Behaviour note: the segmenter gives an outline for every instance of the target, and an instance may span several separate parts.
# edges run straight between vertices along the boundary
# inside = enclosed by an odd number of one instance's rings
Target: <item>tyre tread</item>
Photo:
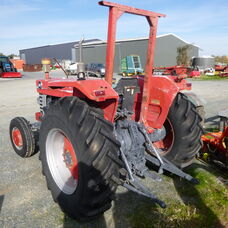
[[[10,127],[10,139],[11,137],[11,130],[13,129],[13,125],[14,126],[18,127],[22,129],[22,134],[24,135],[25,139],[25,150],[23,154],[18,150],[14,147],[12,140],[11,138],[11,142],[13,146],[15,151],[21,156],[25,158],[27,157],[31,157],[35,152],[35,138],[33,133],[32,135],[32,133],[29,121],[28,121],[23,117],[15,117],[15,118],[11,120]]]
[[[85,149],[84,153],[81,156],[81,161],[85,162],[87,166],[86,178],[88,184],[83,187],[83,194],[80,198],[81,206],[75,205],[74,210],[70,210],[69,206],[63,202],[62,202],[52,193],[53,199],[57,201],[65,212],[70,216],[79,220],[88,220],[101,214],[106,210],[110,208],[112,199],[117,187],[117,183],[111,180],[113,175],[118,180],[119,170],[119,164],[113,161],[114,159],[110,157],[109,152],[116,158],[118,155],[119,143],[115,138],[113,131],[113,124],[104,119],[102,110],[94,107],[76,97],[64,97],[50,106],[45,115],[43,122],[47,121],[53,115],[59,112],[64,113],[68,123],[75,122],[71,124],[77,129],[77,134],[82,134],[84,139],[80,143]],[[47,184],[50,189],[52,189],[52,184],[50,183],[50,178],[47,177],[47,173],[43,164],[44,156],[44,151],[41,151],[41,158],[43,170],[46,177]],[[41,132],[44,127],[45,129],[45,124],[41,124]],[[93,172],[95,168],[98,172]]]
[[[174,131],[178,138],[174,142],[173,147],[170,152],[165,155],[169,160],[179,167],[183,168],[189,165],[193,162],[194,158],[202,144],[201,137],[203,133],[203,129],[200,123],[202,119],[196,109],[196,106],[189,100],[187,96],[181,93],[178,93],[176,98],[173,104],[170,109],[168,116],[169,120],[173,123]]]

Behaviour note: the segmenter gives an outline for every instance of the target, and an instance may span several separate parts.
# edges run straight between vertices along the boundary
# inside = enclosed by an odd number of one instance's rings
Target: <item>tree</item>
[[[228,64],[228,56],[222,55],[224,56],[214,56],[213,54],[214,59],[215,57],[215,62],[217,63],[221,63]]]
[[[12,59],[16,56],[15,54],[12,54],[8,55],[9,58]]]
[[[4,56],[4,54],[0,52],[0,56]]]
[[[187,45],[182,46],[177,48],[177,55],[176,59],[177,61],[177,65],[185,65],[185,66],[189,65],[189,60],[188,51],[191,47],[192,49],[192,46],[187,44]]]

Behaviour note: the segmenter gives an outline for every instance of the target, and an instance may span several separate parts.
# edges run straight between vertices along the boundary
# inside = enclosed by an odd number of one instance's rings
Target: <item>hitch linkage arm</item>
[[[159,168],[158,174],[162,174],[164,169],[165,170],[178,176],[193,183],[194,184],[199,184],[199,181],[195,178],[194,178],[190,175],[184,172],[169,161],[165,158],[161,156],[158,149],[153,145],[147,132],[143,125],[139,124],[138,123],[138,128],[140,132],[144,135],[145,139],[146,148],[151,153],[145,153],[145,160],[151,163]],[[120,147],[120,155],[125,165],[125,169],[122,169],[122,178],[119,184],[131,191],[149,198],[158,205],[163,208],[166,208],[166,204],[151,193],[150,189],[143,185],[140,181],[136,176],[137,172],[133,171],[122,149]],[[147,176],[154,180],[159,181],[161,180],[160,176],[156,174],[150,173],[147,171],[145,171],[143,176]]]
[[[139,123],[139,130],[143,133],[145,138],[147,142],[147,148],[154,156],[151,155],[147,153],[145,156],[146,160],[155,165],[159,167],[159,169],[158,173],[161,174],[163,173],[163,169],[178,176],[191,182],[195,184],[199,184],[199,181],[195,178],[194,178],[190,175],[184,172],[172,163],[167,159],[165,157],[161,157],[159,152],[156,148],[151,141],[145,128],[142,124]]]
[[[123,180],[121,181],[121,185],[129,190],[134,192],[140,195],[142,195],[149,198],[154,202],[158,204],[160,207],[165,208],[166,208],[166,204],[151,193],[151,191],[139,181],[137,177],[133,174],[131,170],[125,155],[122,150],[121,148],[120,150],[121,156],[126,168],[126,170],[128,174],[128,180]]]
[[[154,203],[158,204],[161,208],[166,208],[166,206],[165,202],[159,199],[151,193],[149,189],[145,186],[136,178],[135,177],[134,181],[130,181],[130,184],[129,184],[125,182],[123,183],[123,187],[127,188],[127,189],[132,191],[140,195],[142,195],[151,199]]]
[[[163,166],[161,167],[165,170],[178,176],[193,183],[194,184],[199,184],[199,183],[198,179],[194,178],[190,175],[184,172],[180,169],[176,167],[176,166],[166,159],[167,158],[162,157],[163,161]],[[146,160],[153,164],[157,166],[160,166],[160,164],[159,160],[155,157],[148,154],[145,155]]]

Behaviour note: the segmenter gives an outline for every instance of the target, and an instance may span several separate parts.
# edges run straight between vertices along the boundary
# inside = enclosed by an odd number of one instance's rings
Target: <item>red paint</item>
[[[118,103],[116,99],[109,99],[107,100],[102,102],[94,103],[100,108],[104,111],[104,117],[105,119],[111,121],[109,122],[114,122],[114,120],[116,113]]]
[[[74,149],[71,143],[66,136],[65,138],[64,136],[64,150],[63,157],[64,161],[66,164],[71,173],[74,178],[74,179],[78,180],[78,163]],[[71,162],[69,164],[69,162],[66,157],[67,155],[67,153],[69,153]]]
[[[215,71],[225,71],[227,68],[228,70],[228,66],[220,65],[215,65]]]
[[[162,70],[161,74],[164,75],[180,76],[185,77],[191,77],[189,78],[195,77],[199,77],[200,75],[200,71],[195,70],[190,67],[182,66],[184,65],[179,66],[175,65],[177,66],[165,67],[156,67],[152,70],[154,71],[158,70]]]
[[[164,75],[174,75],[172,76],[179,75],[187,75],[191,70],[191,68],[190,67],[182,66],[173,66],[169,67],[155,67],[154,70],[165,70],[161,73]]]
[[[145,69],[144,88],[142,92],[143,93],[142,98],[143,96],[140,115],[140,121],[144,123],[148,127],[149,125],[147,121],[148,108],[150,103],[149,99],[151,92],[151,83],[152,73],[154,61],[154,56],[156,36],[157,28],[158,17],[165,17],[165,15],[149,11],[139,9],[119,4],[103,1],[98,4],[109,7],[109,12],[108,35],[107,41],[106,60],[106,81],[111,84],[112,83],[115,49],[116,31],[116,27],[117,21],[122,14],[125,13],[133,14],[143,16],[147,19],[150,29],[148,45],[146,65]]]
[[[106,1],[100,1],[99,4],[103,6],[106,6],[112,8],[116,8],[121,11],[127,13],[133,14],[141,16],[156,17],[165,17],[165,15],[163,14],[158,13],[150,11],[145,10],[132,7],[124,5],[119,4]]]
[[[202,136],[202,140],[204,144],[202,149],[204,153],[211,153],[211,151],[208,151],[208,146],[210,147],[211,145],[214,149],[215,147],[215,153],[212,155],[219,157],[222,163],[228,164],[228,145],[226,144],[228,140],[228,127],[226,127],[223,131],[212,133],[208,133]]]
[[[145,76],[137,76],[140,87],[140,94],[136,94],[134,108],[135,113],[132,117],[133,120],[143,122],[147,128],[161,128],[166,120],[170,107],[178,92],[185,89],[191,90],[191,85],[186,82],[182,76],[158,76],[152,75],[154,60],[154,55],[158,17],[164,17],[165,15],[122,5],[104,1],[102,1],[98,4],[109,7],[109,15],[108,32],[106,56],[106,80],[96,79],[79,80],[71,79],[55,79],[37,80],[38,93],[56,97],[75,96],[91,101],[103,110],[105,118],[113,123],[115,117],[119,99],[118,95],[111,86],[112,82],[116,34],[116,27],[117,21],[123,13],[127,13],[134,14],[146,17],[150,28],[148,46],[145,72]]]
[[[153,76],[152,78],[152,73],[154,62],[154,57],[155,47],[156,37],[158,18],[156,17],[147,17],[148,22],[150,26],[150,31],[148,45],[147,56],[145,73],[143,90],[142,101],[140,116],[140,121],[147,127],[151,126],[150,125],[148,121],[148,120],[150,117],[148,115],[149,110],[150,100],[149,98],[152,92],[151,89],[152,82]]]
[[[49,79],[50,77],[49,76],[49,72],[45,72],[45,79]]]
[[[15,145],[20,148],[21,147],[23,146],[23,142],[21,133],[19,129],[15,127],[12,131],[12,137],[14,145]]]
[[[20,72],[2,72],[1,74],[0,72],[0,77],[5,78],[21,78],[22,76]]]
[[[9,59],[12,64],[13,64],[14,68],[19,69],[23,69],[24,60],[20,59]]]
[[[106,68],[105,79],[110,85],[112,84],[113,72],[114,66],[115,48],[116,30],[116,26],[118,18],[123,14],[123,10],[122,12],[119,8],[114,7],[110,7],[109,12],[109,16],[107,41],[106,60]]]
[[[42,112],[36,112],[35,114],[35,118],[37,121],[41,121],[42,114],[40,113]]]
[[[201,73],[200,75],[200,71],[196,71],[194,70],[190,72],[189,75],[190,78],[195,77],[200,77]]]
[[[181,81],[176,80],[176,77],[170,76],[152,76],[150,81],[151,85],[150,88],[150,92],[148,96],[148,107],[147,118],[143,121],[147,123],[147,127],[160,128],[162,127],[167,117],[170,108],[178,92],[191,89],[191,84],[188,84],[185,79],[179,80]],[[132,120],[139,121],[140,117],[141,107],[143,104],[142,92],[144,89],[144,76],[137,76],[140,89],[140,93],[135,96],[134,110],[135,114],[132,116]]]
[[[77,81],[74,79],[50,79],[46,80],[36,80],[37,89],[38,93],[56,97],[76,96],[80,98],[85,98],[92,101],[104,110],[104,115],[107,120],[113,122],[116,113],[118,102],[119,97],[117,93],[113,90],[110,84],[104,80],[98,79],[79,80]],[[41,83],[43,87],[38,88]],[[100,91],[98,97],[97,91]]]
[[[226,67],[222,67],[224,68],[220,71],[219,76],[222,77],[228,77],[228,66],[224,66]]]

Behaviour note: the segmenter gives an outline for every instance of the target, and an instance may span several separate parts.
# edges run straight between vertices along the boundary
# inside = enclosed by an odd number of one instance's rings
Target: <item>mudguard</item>
[[[89,79],[85,80],[65,79],[56,79],[52,78],[54,79],[36,80],[37,92],[40,94],[46,95],[54,97],[76,96],[80,98],[89,100],[94,103],[104,111],[104,117],[108,120],[112,122],[114,121],[114,117],[116,113],[118,102],[119,96],[111,86],[111,85],[102,79]]]
[[[151,80],[151,89],[150,93],[148,110],[146,118],[143,122],[148,126],[154,128],[161,128],[166,120],[169,110],[175,98],[180,91],[185,90],[191,90],[191,84],[187,83],[185,79],[179,80],[175,79],[179,79],[172,76],[153,76]],[[136,122],[140,119],[141,107],[142,97],[143,85],[144,77],[138,77],[138,79],[141,91],[140,94],[137,94],[135,102],[135,114],[133,117]]]

